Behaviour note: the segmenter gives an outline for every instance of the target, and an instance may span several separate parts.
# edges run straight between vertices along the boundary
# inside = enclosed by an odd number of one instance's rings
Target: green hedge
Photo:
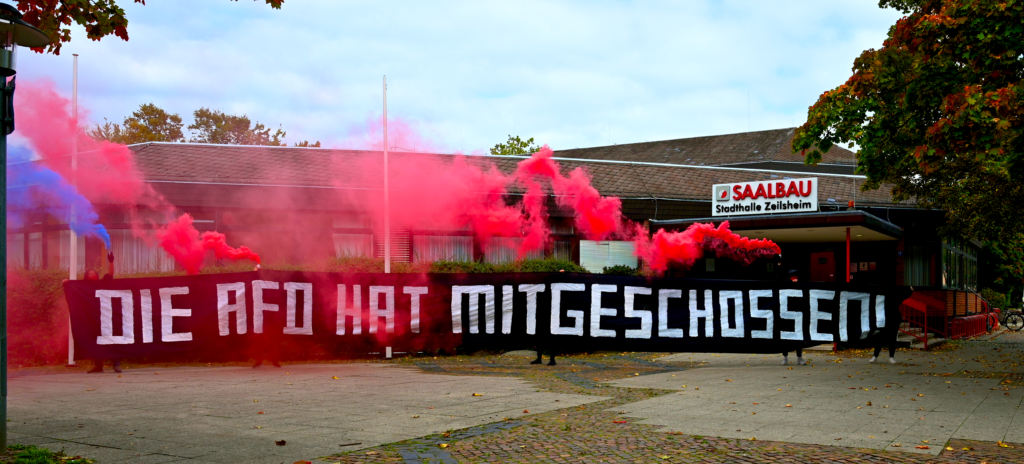
[[[449,261],[437,261],[430,264],[428,273],[519,273],[554,272],[587,273],[585,269],[571,261],[552,259],[536,259],[534,260],[525,260],[502,264],[496,264],[477,262]]]
[[[994,308],[1007,309],[1007,300],[1006,295],[989,288],[984,288],[979,294]]]
[[[609,267],[604,267],[602,273],[606,275],[633,276],[643,275],[639,269],[624,265],[616,265]]]
[[[20,269],[8,268],[7,304],[8,308],[8,365],[15,367],[32,365],[59,364],[66,362],[67,356],[67,332],[69,324],[69,314],[62,290],[62,281],[68,278],[67,271],[57,270],[44,270],[28,271]]]

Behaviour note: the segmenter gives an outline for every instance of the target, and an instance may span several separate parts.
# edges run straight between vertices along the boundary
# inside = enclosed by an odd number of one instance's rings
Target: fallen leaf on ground
[[[338,377],[336,376],[332,376],[332,379],[338,379]]]
[[[613,423],[620,424],[628,423],[628,421],[624,420],[616,420],[618,421],[613,421]]]
[[[258,429],[260,429],[264,427],[262,426],[256,426],[253,428]]]
[[[439,444],[438,447],[442,448],[446,448],[450,445],[446,443],[441,443],[443,444]]]
[[[732,382],[732,380],[731,379],[727,379],[726,382]]]
[[[413,415],[410,417],[414,418],[418,418],[421,416],[417,415]]]
[[[482,396],[482,394],[478,393],[473,393],[472,396]]]
[[[274,443],[278,446],[285,446],[286,444],[286,440],[279,440]]]
[[[949,446],[945,447],[945,450],[950,451],[954,451],[954,448],[953,448]]]
[[[917,449],[930,449],[930,447],[926,445],[919,445],[914,447]]]
[[[962,448],[963,451],[970,451],[974,450],[974,448],[969,446]]]
[[[1013,448],[1013,447],[1001,441],[997,441],[997,445],[1000,447],[1007,448]]]
[[[376,451],[371,451],[364,453],[367,455],[375,455],[379,453]]]
[[[258,402],[258,399],[254,399],[254,402]]]
[[[523,413],[529,413],[529,411],[528,410],[524,410]]]
[[[312,462],[310,461],[296,461],[296,462],[292,464],[312,464]]]
[[[264,412],[262,411],[260,411],[256,414],[264,414]]]
[[[792,407],[792,405],[790,404],[786,404],[785,407]]]

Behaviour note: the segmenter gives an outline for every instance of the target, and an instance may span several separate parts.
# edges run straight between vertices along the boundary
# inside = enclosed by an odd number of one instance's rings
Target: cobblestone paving
[[[945,447],[939,457],[910,453],[764,441],[753,438],[746,440],[696,436],[660,431],[660,427],[636,424],[637,420],[617,414],[614,407],[671,393],[666,390],[609,387],[601,384],[611,380],[698,367],[693,365],[651,362],[661,354],[618,353],[560,357],[558,367],[528,365],[529,359],[492,356],[467,356],[407,361],[426,370],[454,375],[480,375],[513,374],[534,382],[541,389],[556,392],[605,396],[613,399],[492,424],[321,458],[322,461],[346,463],[445,463],[472,462],[552,463],[723,462],[954,463],[1024,463],[1024,444],[980,442],[957,440],[944,444],[926,445]]]

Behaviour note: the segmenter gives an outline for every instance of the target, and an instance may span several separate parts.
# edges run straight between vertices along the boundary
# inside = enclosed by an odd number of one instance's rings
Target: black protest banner
[[[88,358],[121,358],[163,356],[186,356],[225,359],[257,357],[329,357],[378,351],[388,345],[398,352],[468,349],[513,349],[540,346],[560,351],[607,350],[769,353],[834,342],[867,345],[878,343],[883,333],[892,334],[900,322],[899,304],[912,293],[906,287],[841,284],[792,284],[787,282],[702,280],[570,274],[360,274],[260,271],[256,272],[192,276],[67,282],[65,286],[77,352]]]

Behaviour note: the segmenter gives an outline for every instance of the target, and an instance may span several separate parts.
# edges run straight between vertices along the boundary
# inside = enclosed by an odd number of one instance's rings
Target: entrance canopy
[[[725,220],[729,221],[730,229],[739,235],[753,239],[764,238],[780,243],[845,242],[847,228],[850,229],[850,242],[886,241],[899,240],[903,235],[902,228],[863,211],[847,211],[773,215],[702,218],[677,220],[651,221],[651,229],[683,230],[695,223],[713,223],[717,225]]]

